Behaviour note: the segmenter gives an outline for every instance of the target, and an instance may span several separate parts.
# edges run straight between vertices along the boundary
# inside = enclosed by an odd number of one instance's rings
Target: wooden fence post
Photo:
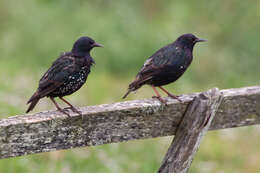
[[[217,110],[221,102],[223,97],[219,90],[216,88],[200,94],[194,98],[194,99],[187,108],[180,123],[173,141],[167,152],[159,170],[158,169],[158,173],[186,173],[190,166],[196,152],[201,142],[203,137],[208,130]]]

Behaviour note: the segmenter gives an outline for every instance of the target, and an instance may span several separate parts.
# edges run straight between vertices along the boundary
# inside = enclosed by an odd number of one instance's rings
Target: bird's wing
[[[139,80],[140,82],[144,82],[151,79],[153,76],[161,72],[164,68],[164,67],[169,65],[170,61],[169,57],[173,57],[174,55],[174,51],[171,50],[173,49],[169,49],[169,45],[166,46],[160,49],[150,57],[147,59],[139,72],[136,77],[136,80]]]
[[[52,65],[48,70],[43,76],[40,80],[39,83],[38,94],[42,97],[46,96],[47,95],[63,84],[69,77],[72,72],[76,70],[75,66],[75,62],[73,57],[66,55],[62,55],[62,56],[55,61],[54,61]]]

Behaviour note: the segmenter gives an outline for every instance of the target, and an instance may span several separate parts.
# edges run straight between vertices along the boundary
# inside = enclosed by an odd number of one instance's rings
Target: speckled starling
[[[193,53],[192,55],[194,45],[198,42],[202,42],[207,40],[197,38],[197,37],[192,34],[185,34],[180,36],[176,41],[160,49],[156,52],[150,57],[146,60],[143,66],[137,75],[135,80],[129,85],[127,93],[125,94],[123,98],[126,98],[129,93],[138,89],[142,86],[146,84],[150,85],[152,87],[156,94],[155,98],[159,99],[163,104],[167,102],[163,99],[162,99],[156,88],[157,87],[161,89],[164,92],[170,97],[181,101],[178,97],[170,93],[161,86],[166,85],[175,81],[182,76],[191,63],[193,58]]]
[[[68,104],[70,109],[74,112],[81,114],[81,112],[77,110],[74,106],[64,99],[63,97],[71,94],[80,89],[86,81],[91,67],[95,62],[91,56],[90,51],[95,47],[102,47],[102,46],[89,37],[80,37],[74,44],[71,52],[66,52],[61,54],[59,58],[54,61],[52,65],[39,81],[39,85],[37,90],[29,100],[26,104],[30,104],[29,108],[27,109],[26,113],[30,112],[35,106],[41,98],[45,97],[49,97],[53,103],[54,103],[58,110],[68,115],[69,115],[64,109],[60,108],[54,99],[56,97],[58,97],[67,104]]]

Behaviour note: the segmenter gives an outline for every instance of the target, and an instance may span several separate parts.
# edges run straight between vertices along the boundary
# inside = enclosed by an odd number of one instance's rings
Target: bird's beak
[[[104,47],[104,46],[100,44],[95,42],[92,46],[93,47]]]
[[[204,39],[198,38],[197,37],[196,42],[206,42],[208,40]]]

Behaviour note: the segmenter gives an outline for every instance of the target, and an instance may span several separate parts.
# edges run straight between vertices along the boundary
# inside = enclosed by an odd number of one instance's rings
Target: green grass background
[[[203,91],[213,87],[226,88],[242,87],[260,84],[260,22],[260,4],[256,1],[223,0],[215,1],[200,0],[196,1],[181,1],[131,0],[133,1],[107,0],[86,1],[80,0],[75,1],[63,0],[1,0],[0,8],[0,118],[5,118],[12,115],[23,114],[27,107],[25,103],[36,89],[40,76],[45,72],[52,62],[61,52],[70,50],[73,43],[78,37],[85,35],[90,36],[106,47],[102,49],[98,47],[91,52],[96,62],[87,82],[82,89],[68,98],[74,105],[81,106],[118,102],[125,92],[128,85],[147,58],[159,48],[173,41],[180,35],[186,33],[192,33],[202,38],[208,39],[208,43],[201,43],[195,46],[193,64],[179,81],[166,87],[173,93],[180,94]],[[82,173],[147,173],[156,172],[172,138],[171,136],[157,139],[133,141],[124,143],[82,148],[70,150],[39,154],[15,158],[0,160],[0,173],[6,173],[18,172],[23,173]],[[259,126],[248,127],[209,132],[206,136],[195,158],[190,171],[192,173],[260,173],[260,143]],[[152,88],[145,86],[135,94],[131,94],[127,100],[146,98],[153,96]],[[34,111],[41,111],[55,108],[48,99],[42,99]]]

